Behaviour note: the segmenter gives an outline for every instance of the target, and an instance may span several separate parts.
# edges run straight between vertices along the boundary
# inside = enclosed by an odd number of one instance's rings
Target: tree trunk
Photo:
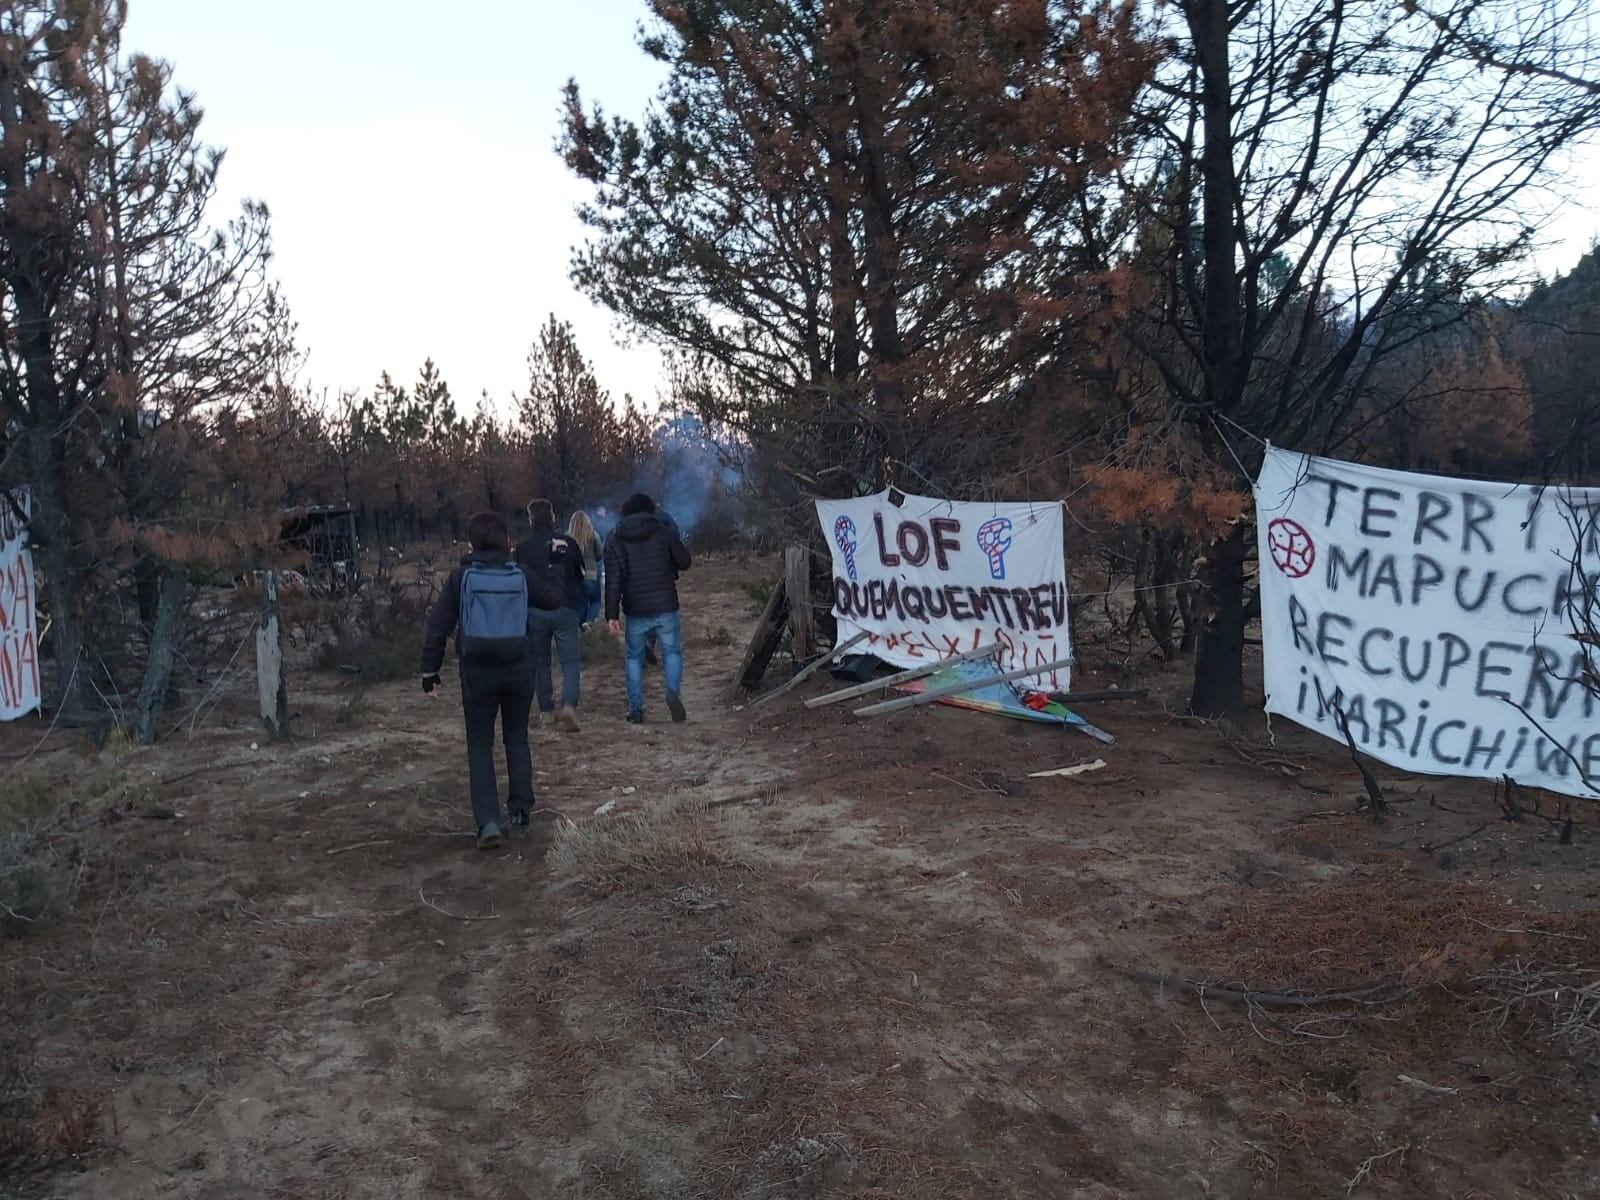
[[[139,744],[150,745],[156,740],[156,723],[164,705],[174,662],[183,606],[188,592],[188,574],[180,568],[166,567],[161,572],[156,617],[151,634],[144,677],[138,698],[134,733]]]
[[[1211,614],[1203,627],[1197,649],[1191,708],[1196,715],[1214,717],[1235,714],[1244,707],[1243,657],[1245,614],[1244,566],[1247,556],[1247,522],[1237,522],[1227,536],[1211,545],[1199,571],[1200,585],[1210,601]]]
[[[58,463],[48,431],[36,428],[27,430],[28,464],[33,518],[30,524],[30,542],[38,565],[44,577],[49,604],[50,634],[56,669],[54,708],[69,722],[86,716],[87,674],[83,661],[84,641],[75,606],[75,583],[71,568],[69,521],[63,505]]]

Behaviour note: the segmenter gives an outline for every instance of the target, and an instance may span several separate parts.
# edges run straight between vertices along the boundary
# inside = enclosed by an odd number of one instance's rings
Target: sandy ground
[[[1487,785],[1380,774],[1393,811],[1381,826],[1356,809],[1361,784],[1338,749],[1293,731],[1225,730],[1171,718],[1179,681],[1157,677],[1151,700],[1093,711],[1119,744],[940,707],[869,721],[784,700],[755,712],[728,708],[723,694],[754,612],[741,587],[767,565],[722,561],[687,576],[688,725],[623,723],[619,663],[596,663],[586,675],[582,733],[537,732],[539,828],[499,853],[476,852],[467,827],[459,705],[396,683],[363,694],[335,674],[295,679],[296,741],[265,745],[241,699],[197,731],[148,750],[94,749],[72,734],[22,768],[63,795],[111,796],[118,818],[88,816],[55,836],[71,876],[64,911],[0,942],[0,1049],[32,1107],[21,1123],[50,1154],[0,1156],[0,1195],[90,1198],[581,1197],[1573,1197],[1600,1195],[1598,1042],[1553,1002],[1504,1003],[1504,976],[1595,981],[1600,826],[1582,810],[1570,846],[1541,814],[1509,823]],[[1291,1008],[1186,989],[1181,979],[1278,994],[1392,987],[1355,1001]],[[1032,772],[1101,756],[1108,767],[1074,779],[1029,779]],[[25,749],[38,730],[12,729],[6,749]]]

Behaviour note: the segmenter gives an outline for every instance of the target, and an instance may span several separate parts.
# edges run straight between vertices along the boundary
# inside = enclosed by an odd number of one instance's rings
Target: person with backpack
[[[570,536],[556,532],[554,508],[547,499],[533,499],[526,508],[533,532],[517,546],[515,560],[561,595],[561,606],[550,610],[534,608],[529,622],[536,696],[542,718],[555,712],[551,672],[551,645],[553,640],[560,664],[563,682],[558,724],[565,732],[579,732],[576,710],[580,700],[581,655],[580,630],[586,605],[584,555],[579,543]]]
[[[500,720],[508,774],[507,809],[513,833],[526,832],[533,806],[533,777],[528,725],[535,692],[529,640],[530,610],[560,607],[563,595],[511,560],[509,528],[497,513],[481,512],[470,518],[466,528],[471,551],[448,578],[426,621],[420,665],[422,690],[430,697],[436,695],[447,640],[455,636],[466,732],[471,806],[480,848],[488,849],[501,844],[501,809],[494,760],[495,723]]]
[[[627,721],[638,725],[644,721],[643,674],[648,643],[653,637],[659,645],[664,669],[666,702],[674,722],[683,722],[687,716],[681,697],[682,673],[681,625],[677,575],[691,566],[691,556],[674,526],[658,518],[654,499],[641,493],[633,495],[622,505],[622,516],[605,549],[605,606],[608,623],[614,635],[624,632],[619,617],[626,614],[626,655]]]

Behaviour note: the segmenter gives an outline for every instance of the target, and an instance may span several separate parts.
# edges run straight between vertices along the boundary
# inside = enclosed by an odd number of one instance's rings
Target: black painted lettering
[[[1462,567],[1456,573],[1454,587],[1455,597],[1458,605],[1467,612],[1476,612],[1484,606],[1493,587],[1498,573],[1491,571],[1487,572],[1480,583],[1478,593],[1475,599],[1470,599],[1463,589],[1466,581],[1472,574],[1472,568]]]
[[[1374,598],[1381,588],[1388,588],[1397,607],[1403,604],[1400,584],[1398,578],[1396,560],[1394,554],[1386,554],[1377,560],[1378,565],[1372,577],[1367,598]]]
[[[1517,576],[1506,583],[1502,593],[1502,604],[1505,610],[1514,615],[1521,616],[1534,616],[1542,614],[1545,610],[1542,600],[1528,604],[1519,604],[1514,593],[1519,587],[1534,586],[1543,589],[1545,582],[1543,575],[1530,573]]]
[[[1469,747],[1463,763],[1468,769],[1479,768],[1485,770],[1491,770],[1503,751],[1506,733],[1504,727],[1496,731],[1492,742],[1483,741],[1484,730],[1480,727],[1474,727],[1469,738]],[[1477,760],[1481,754],[1484,758],[1480,764]]]
[[[930,551],[928,533],[915,521],[902,521],[897,533],[897,543],[900,554],[906,564],[915,567],[920,567],[928,562]]]
[[[1415,555],[1413,561],[1411,600],[1413,606],[1419,605],[1423,594],[1444,581],[1445,575],[1444,568],[1436,561],[1424,555]]]
[[[932,621],[940,620],[947,616],[949,612],[947,590],[943,588],[930,587],[925,590],[925,607],[928,617]]]
[[[1381,628],[1374,628],[1368,630],[1360,639],[1358,657],[1363,670],[1375,678],[1381,678],[1393,674],[1393,667],[1378,667],[1372,660],[1369,654],[1370,643],[1375,639],[1387,642],[1394,641],[1394,634],[1389,630]]]
[[[943,572],[949,570],[949,554],[960,547],[958,535],[961,528],[961,520],[949,517],[935,517],[930,521],[935,559],[938,569]]]
[[[1307,484],[1326,484],[1329,489],[1328,500],[1324,524],[1331,525],[1337,508],[1339,494],[1341,490],[1356,492],[1360,490],[1357,485],[1315,474],[1309,474],[1306,480]]]
[[[1034,627],[1036,611],[1032,595],[1028,589],[1019,587],[1011,590],[1009,594],[1016,613],[1017,623],[1023,631],[1031,631]],[[1037,623],[1044,628],[1048,623],[1047,618]]]
[[[1431,757],[1437,762],[1444,765],[1459,765],[1462,760],[1460,756],[1450,756],[1445,754],[1441,747],[1441,738],[1448,730],[1455,729],[1466,730],[1467,726],[1466,722],[1458,720],[1450,720],[1442,723],[1435,727],[1430,742]]]
[[[1425,533],[1430,534],[1442,542],[1449,543],[1452,538],[1442,527],[1442,523],[1452,510],[1451,501],[1447,497],[1428,491],[1419,492],[1416,519],[1413,534],[1413,545],[1421,545]]]
[[[881,564],[887,567],[894,567],[901,564],[898,556],[889,551],[883,523],[883,515],[879,513],[874,513],[874,524],[880,559]]]
[[[1494,548],[1491,540],[1483,527],[1493,521],[1495,509],[1492,503],[1482,497],[1472,493],[1465,493],[1463,497],[1464,505],[1461,550],[1465,552],[1471,552],[1474,536],[1480,541],[1485,552],[1493,555]]]
[[[1402,497],[1402,492],[1380,487],[1369,487],[1364,490],[1359,530],[1365,536],[1374,538],[1385,539],[1392,537],[1392,531],[1387,528],[1376,527],[1373,521],[1387,521],[1399,516],[1397,509],[1381,507],[1374,501],[1379,498],[1398,502]]]
[[[1476,694],[1483,697],[1503,700],[1509,702],[1511,698],[1509,692],[1486,686],[1486,680],[1491,676],[1502,676],[1509,677],[1514,673],[1511,667],[1492,663],[1489,656],[1496,652],[1506,652],[1519,655],[1523,653],[1523,646],[1493,640],[1482,645],[1478,654],[1478,664],[1476,686]]]
[[[1406,711],[1402,705],[1385,698],[1380,698],[1375,701],[1374,706],[1378,728],[1377,746],[1382,751],[1388,744],[1389,735],[1393,733],[1396,746],[1403,751],[1406,744],[1406,739],[1402,729],[1406,716]]]
[[[968,596],[977,594],[970,589],[951,584],[944,589],[947,598],[949,615],[952,620],[965,621],[973,619],[973,613],[968,600]]]
[[[1331,665],[1348,665],[1348,661],[1333,655],[1330,650],[1344,647],[1347,643],[1330,631],[1330,625],[1339,625],[1347,632],[1354,627],[1354,622],[1350,619],[1337,614],[1323,613],[1318,619],[1316,650],[1319,658]]]
[[[1347,557],[1342,547],[1335,543],[1330,549],[1326,579],[1326,586],[1330,592],[1338,592],[1340,576],[1356,583],[1356,591],[1363,596],[1367,595],[1371,565],[1371,552],[1363,548],[1353,559]]]
[[[1399,644],[1399,663],[1402,674],[1409,683],[1416,684],[1428,675],[1431,665],[1433,644],[1431,639],[1421,639],[1421,664],[1413,668],[1411,661],[1411,649],[1414,643],[1411,637],[1401,637]]]
[[[1289,601],[1291,628],[1294,648],[1314,655],[1316,651],[1314,645],[1306,634],[1309,624],[1309,613],[1297,597],[1291,594]]]
[[[851,584],[845,579],[836,577],[834,582],[835,590],[835,609],[841,616],[850,617],[855,611],[851,604]]]
[[[926,617],[926,599],[927,589],[908,587],[902,591],[901,600],[902,606],[907,618],[917,621],[924,621]]]
[[[1534,489],[1530,497],[1523,525],[1525,550],[1532,551],[1537,544],[1539,523],[1543,513],[1543,488]]]
[[[1439,686],[1441,690],[1447,689],[1452,672],[1469,661],[1471,657],[1470,647],[1462,638],[1450,633],[1441,633],[1439,637],[1443,650]]]

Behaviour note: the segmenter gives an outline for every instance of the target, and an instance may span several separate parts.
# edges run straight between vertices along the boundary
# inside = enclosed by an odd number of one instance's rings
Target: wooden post
[[[175,658],[181,614],[188,590],[188,577],[184,569],[168,566],[161,570],[155,619],[151,630],[147,663],[137,703],[135,734],[138,742],[147,746],[156,741],[156,721],[165,701]]]
[[[288,706],[286,676],[284,669],[280,619],[278,609],[278,580],[276,571],[269,570],[263,573],[263,597],[261,615],[256,638],[256,657],[261,717],[272,740],[282,740],[288,737]]]
[[[785,555],[785,582],[789,616],[789,629],[791,656],[796,666],[811,659],[815,635],[811,602],[810,554],[806,546],[794,545],[787,548]]]
[[[782,640],[788,608],[785,579],[780,579],[775,585],[730,687],[729,699],[735,700],[745,691],[755,689],[759,684],[769,662]]]

